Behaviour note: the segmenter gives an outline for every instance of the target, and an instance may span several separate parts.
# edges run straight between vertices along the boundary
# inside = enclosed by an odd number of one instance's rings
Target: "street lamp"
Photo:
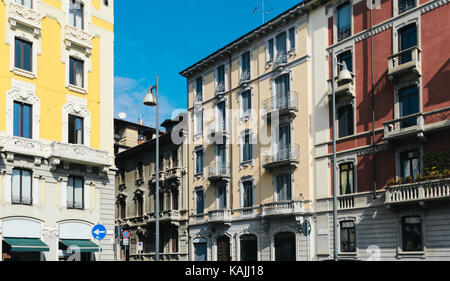
[[[346,62],[340,63],[335,61],[335,56],[334,49],[332,49],[331,57],[332,61],[332,106],[333,114],[332,112],[333,120],[333,182],[333,232],[334,260],[338,262],[338,250],[337,221],[337,172],[336,139],[336,104],[335,81],[335,77],[334,72],[336,65],[343,66],[343,69],[339,73],[338,82],[343,83],[349,83],[353,81],[353,77],[347,67]]]
[[[159,192],[159,91],[158,74],[156,77],[156,86],[150,86],[143,102],[144,105],[154,107],[152,106],[156,106],[156,159],[155,163],[156,175],[156,181],[155,204],[155,211],[156,215],[155,230],[155,260],[159,262],[159,221],[160,217],[159,206],[159,197],[160,199]],[[154,93],[153,95],[153,90],[156,90],[156,99]]]

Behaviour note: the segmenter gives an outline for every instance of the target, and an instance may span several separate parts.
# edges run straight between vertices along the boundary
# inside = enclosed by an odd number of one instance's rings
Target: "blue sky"
[[[252,13],[257,6],[261,10],[261,0],[178,0],[174,1],[138,0],[132,0],[139,5],[130,5],[130,1],[118,0],[115,4],[115,118],[121,112],[125,112],[127,116],[126,120],[137,123],[137,111],[139,111],[145,124],[155,126],[155,109],[143,106],[142,102],[149,85],[156,83],[156,74],[159,73],[160,95],[160,123],[171,117],[174,110],[186,108],[187,95],[186,86],[186,79],[178,73],[262,24],[262,13]],[[265,9],[270,11],[266,16],[266,22],[300,2],[299,0],[265,0]]]

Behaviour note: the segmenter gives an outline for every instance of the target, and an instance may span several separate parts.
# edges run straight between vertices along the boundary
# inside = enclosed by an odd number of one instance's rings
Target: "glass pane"
[[[295,28],[291,28],[289,31],[289,37],[290,45],[290,49],[294,49],[295,47]]]
[[[74,181],[72,177],[70,177],[68,178],[67,189],[67,207],[69,208],[73,208],[74,206]]]
[[[21,171],[16,169],[13,169],[12,176],[12,193],[11,191],[12,197],[12,203],[13,203],[17,204],[21,202],[20,193],[20,184],[21,178],[20,180],[21,175]]]
[[[277,52],[277,56],[281,54],[282,55],[286,53],[286,32],[284,32],[280,34],[276,37],[276,44]]]
[[[22,63],[22,48],[23,46],[21,41],[17,39],[15,41],[15,67],[19,68],[23,68]]]
[[[31,204],[32,200],[31,202],[32,197],[31,194],[32,183],[31,172],[24,170],[22,170],[22,203],[25,204]]]
[[[79,61],[77,61],[76,64],[76,86],[81,87],[83,87],[83,62]]]
[[[69,1],[69,23],[73,26],[75,26],[75,9],[74,11],[75,2],[73,1]]]
[[[75,120],[76,124],[75,122],[76,139],[76,143],[79,144],[83,144],[83,119],[81,118],[76,118]]]
[[[81,179],[75,178],[74,180],[75,186],[74,184],[75,193],[74,197],[75,202],[74,207],[77,208],[83,208],[83,180]]]
[[[399,31],[400,37],[400,51],[402,51],[408,49],[417,45],[417,28],[415,24],[414,24],[404,28]],[[400,64],[402,64],[408,62],[412,60],[412,52],[406,52],[400,56]]]
[[[22,106],[20,103],[14,102],[14,121],[13,119],[14,125],[14,136],[21,137],[21,131],[22,117],[21,119],[22,113]]]
[[[351,34],[351,9],[349,4],[346,4],[338,8],[338,41],[342,40],[350,36]]]
[[[269,55],[269,59],[273,59],[274,57],[274,43],[273,39],[272,39],[268,41],[268,46],[269,50],[268,51]]]
[[[23,3],[24,6],[30,8],[31,10],[32,6],[32,0],[24,0]]]
[[[32,70],[32,44],[27,42],[23,42],[23,63],[24,61],[23,69],[31,72]]]
[[[22,137],[27,138],[31,138],[31,119],[32,109],[30,105],[23,105],[23,133]]]
[[[76,24],[75,26],[80,29],[83,29],[83,5],[78,2],[76,4]]]
[[[75,85],[75,60],[72,58],[70,58],[69,73],[69,82],[71,85]]]

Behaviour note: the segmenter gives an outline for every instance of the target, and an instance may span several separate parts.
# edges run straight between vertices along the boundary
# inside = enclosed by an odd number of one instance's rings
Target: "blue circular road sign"
[[[123,238],[129,238],[130,234],[128,230],[127,232],[126,230],[122,232]]]
[[[105,226],[104,226],[100,224],[94,226],[92,230],[92,234],[93,238],[97,240],[101,240],[104,239],[107,233]]]
[[[311,224],[308,220],[304,220],[304,221],[301,227],[302,232],[304,236],[308,237],[311,233]]]

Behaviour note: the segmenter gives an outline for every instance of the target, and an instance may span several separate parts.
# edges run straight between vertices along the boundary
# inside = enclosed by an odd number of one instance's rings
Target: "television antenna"
[[[262,15],[262,23],[265,24],[265,15],[270,14],[270,12],[274,9],[272,8],[268,10],[265,9],[265,0],[261,0],[261,9],[257,7],[254,7],[254,9],[252,13],[252,15],[256,13],[261,13]]]

